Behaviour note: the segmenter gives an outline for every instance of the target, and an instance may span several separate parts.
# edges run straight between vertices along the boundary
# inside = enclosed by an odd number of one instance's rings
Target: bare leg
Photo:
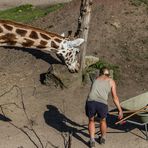
[[[107,128],[106,119],[104,117],[102,120],[101,118],[100,125],[101,137],[106,138]]]
[[[90,138],[93,139],[95,138],[95,124],[94,117],[90,118],[89,117],[89,122],[88,127]]]

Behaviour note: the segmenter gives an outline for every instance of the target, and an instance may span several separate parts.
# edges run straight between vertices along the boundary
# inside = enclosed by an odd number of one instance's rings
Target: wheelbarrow
[[[148,141],[148,92],[141,94],[137,96],[131,98],[122,102],[121,101],[121,106],[123,110],[124,118],[114,124],[124,123],[123,122],[125,121],[136,125],[143,126],[144,126],[145,130],[146,141],[147,139]],[[117,112],[110,112],[110,114],[114,115],[113,114],[117,116]]]

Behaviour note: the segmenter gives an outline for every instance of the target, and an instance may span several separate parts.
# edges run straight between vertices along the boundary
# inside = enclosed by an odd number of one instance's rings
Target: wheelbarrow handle
[[[142,108],[136,111],[128,116],[127,116],[119,121],[115,123],[116,125],[131,117],[136,114],[147,108],[148,108],[148,105],[147,105]]]
[[[126,110],[128,111],[123,111],[123,114],[129,113],[133,113],[139,110]],[[113,111],[115,112],[109,112],[110,115],[113,115],[118,114],[118,111]],[[142,109],[144,110],[139,111],[142,112],[148,112],[148,110]]]

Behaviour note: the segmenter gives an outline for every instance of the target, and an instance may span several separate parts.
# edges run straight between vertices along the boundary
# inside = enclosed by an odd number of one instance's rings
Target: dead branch
[[[39,148],[37,145],[31,138],[27,133],[28,132],[26,132],[21,128],[17,126],[10,121],[8,121],[10,125],[11,125],[25,134],[29,139],[36,147],[37,148]],[[0,108],[2,112],[2,113],[5,117],[5,114],[1,105]]]
[[[48,144],[54,148],[59,148],[59,146],[57,146],[53,145],[50,141],[47,141],[45,148],[47,148]]]
[[[7,91],[1,95],[0,96],[1,97],[5,95],[13,90],[13,88],[17,88],[17,97],[19,92],[20,92],[21,98],[21,100],[23,108],[20,108],[20,107],[15,103],[11,103],[1,104],[0,107],[1,110],[3,115],[5,116],[5,114],[3,110],[3,106],[5,105],[9,105],[13,104],[15,105],[21,109],[23,109],[23,110],[28,121],[30,121],[30,120],[27,114],[24,102],[24,98],[23,95],[22,90],[19,86],[15,85],[13,86]],[[31,136],[29,136],[29,135],[25,130],[24,132],[23,128],[21,128],[14,124],[10,121],[8,121],[9,123],[10,124],[17,129],[24,133],[35,146],[37,148],[39,148],[37,144],[32,140]],[[41,145],[42,148],[44,148],[43,144],[41,140],[35,131],[32,126],[34,125],[32,124],[31,123],[31,128],[28,128],[28,126],[24,126],[24,127],[33,132],[35,136],[38,140]]]
[[[68,148],[72,148],[72,138],[73,132],[72,132],[70,133],[69,133],[68,146]]]

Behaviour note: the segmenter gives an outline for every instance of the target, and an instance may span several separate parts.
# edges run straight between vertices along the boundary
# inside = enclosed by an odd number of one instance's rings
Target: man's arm
[[[123,114],[122,109],[120,105],[119,99],[117,95],[116,89],[116,85],[114,80],[111,80],[111,91],[114,103],[118,109],[119,113],[119,117],[120,119],[123,118]]]

